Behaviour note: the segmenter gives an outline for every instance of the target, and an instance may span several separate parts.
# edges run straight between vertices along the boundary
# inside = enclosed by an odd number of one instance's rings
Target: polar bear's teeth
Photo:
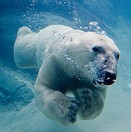
[[[116,78],[115,80],[112,81],[115,82],[116,82]]]
[[[94,79],[93,81],[93,85],[96,87],[105,87],[104,82],[101,78],[101,82],[98,78],[98,80]]]

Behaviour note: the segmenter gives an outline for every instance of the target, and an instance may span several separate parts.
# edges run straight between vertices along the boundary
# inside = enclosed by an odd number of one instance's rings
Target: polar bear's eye
[[[93,51],[97,53],[104,53],[104,49],[100,46],[96,46],[92,48]]]
[[[119,59],[120,55],[118,54],[117,53],[116,58]]]
[[[117,60],[121,57],[120,56],[119,53],[115,53],[115,56]]]

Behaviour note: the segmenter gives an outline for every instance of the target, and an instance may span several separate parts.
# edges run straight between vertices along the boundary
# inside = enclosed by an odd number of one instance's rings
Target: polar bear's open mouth
[[[111,85],[116,81],[116,73],[106,72],[105,72],[104,76],[93,79],[93,84],[96,86],[104,86],[102,87],[106,86]]]

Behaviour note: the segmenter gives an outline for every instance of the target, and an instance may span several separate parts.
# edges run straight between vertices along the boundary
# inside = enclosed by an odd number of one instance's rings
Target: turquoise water
[[[130,124],[131,120],[131,54],[131,48],[130,44],[131,40],[131,0],[124,1],[120,0],[105,0],[101,1],[95,0],[39,0],[12,0],[8,1],[2,0],[0,2],[0,131],[5,132],[74,132],[131,132],[131,126]],[[74,125],[66,126],[66,127],[48,119],[42,114],[38,111],[35,105],[34,100],[34,90],[33,86],[37,75],[38,69],[22,70],[17,68],[14,62],[13,55],[13,47],[16,36],[17,31],[20,27],[24,25],[30,27],[33,31],[38,31],[46,26],[50,25],[52,24],[60,24],[67,25],[74,28],[79,29],[86,31],[92,31],[105,33],[109,36],[115,41],[121,52],[120,61],[118,67],[118,79],[116,83],[108,89],[104,110],[100,116],[93,120],[87,121],[78,120]],[[90,24],[94,22],[98,24],[91,26]]]

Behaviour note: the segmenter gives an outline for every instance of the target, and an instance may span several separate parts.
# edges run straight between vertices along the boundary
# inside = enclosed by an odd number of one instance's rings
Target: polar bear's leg
[[[76,120],[78,109],[78,105],[77,101],[64,95],[64,94],[59,91],[55,90],[53,90],[49,88],[42,84],[36,84],[35,88],[36,88],[38,92],[41,92],[41,94],[36,94],[35,99],[36,104],[39,110],[43,113],[49,118],[57,121],[65,125],[67,125],[71,123],[74,123]]]
[[[20,68],[26,69],[27,68],[35,68],[37,66],[36,61],[37,60],[36,57],[36,39],[37,41],[35,33],[34,33],[30,30],[31,29],[27,27],[23,27],[18,30],[18,31],[16,40],[14,46],[14,58],[16,65]]]
[[[44,63],[44,66],[42,66],[40,70],[36,81],[35,88],[35,98],[36,104],[39,110],[43,113],[49,118],[50,118],[59,122],[66,125],[72,123],[74,123],[76,120],[77,113],[79,108],[79,104],[75,99],[75,98],[68,97],[64,94],[58,90],[54,89],[54,81],[52,84],[52,78],[54,79],[58,77],[55,75],[56,69],[55,71],[54,66],[45,65],[47,63]]]
[[[102,111],[104,104],[105,97],[106,91],[105,89],[100,90],[98,89],[82,88],[79,89],[78,88],[75,94],[76,97],[79,101],[81,105],[79,111],[79,116],[83,119],[85,120],[92,119],[98,116]]]

